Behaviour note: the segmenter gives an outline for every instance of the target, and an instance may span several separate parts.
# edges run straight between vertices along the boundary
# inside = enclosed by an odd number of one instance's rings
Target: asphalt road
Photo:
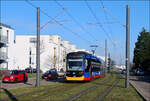
[[[36,82],[36,78],[29,78],[27,83],[20,82],[18,83],[2,83],[0,80],[0,87],[2,88],[11,89],[24,87],[28,87],[35,86]],[[56,80],[48,80],[50,81],[42,80],[41,78],[40,83],[40,85],[44,85],[52,83],[63,82],[66,80],[63,78],[59,78]]]
[[[148,101],[150,101],[150,76],[130,76],[130,83],[132,83],[132,84],[143,97]]]

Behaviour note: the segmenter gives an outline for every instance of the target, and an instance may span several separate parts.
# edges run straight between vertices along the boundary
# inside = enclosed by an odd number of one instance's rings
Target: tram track
[[[69,86],[71,85],[67,86],[63,87],[64,88],[55,89],[52,93],[43,95],[44,96],[40,96],[33,98],[35,99],[29,100],[32,101],[39,101],[44,98],[49,97],[56,94],[58,91],[59,93],[65,91],[70,90],[70,88],[81,86],[82,85],[77,84],[75,84],[73,85]],[[82,83],[83,86],[84,83]]]
[[[43,99],[42,98],[50,96],[54,94],[59,91],[59,92],[62,91],[70,89],[70,88],[80,86],[80,85],[72,83],[70,84],[72,85],[68,84],[62,85],[58,85],[53,87],[49,87],[39,90],[28,92],[18,95],[14,96],[9,96],[9,98],[5,98],[0,100],[1,101],[7,101],[11,99],[16,99],[30,95],[29,96],[31,95],[38,94],[41,92],[46,92],[50,90],[48,89],[54,89],[53,93],[51,94],[47,94],[43,96],[36,97],[30,100],[27,101],[39,101],[39,99]],[[58,88],[60,89],[57,89]]]
[[[66,101],[71,101],[75,100],[81,96],[87,93],[92,90],[98,88],[96,87],[100,87],[100,85],[102,85],[109,81],[112,77],[112,72],[110,78],[107,79],[102,82],[95,83],[97,84],[93,86],[86,89],[71,97],[65,100]]]
[[[76,84],[75,85],[62,88],[61,87],[58,91],[57,89],[51,93],[49,94],[44,94],[46,95],[36,97],[29,101],[38,101],[43,99],[54,95],[58,93],[59,91],[59,93],[70,90],[71,89],[75,87],[77,88],[83,85],[84,84],[86,83],[82,83],[82,85]],[[104,82],[109,81],[112,76],[112,73],[110,77],[110,78],[103,81]],[[97,84],[96,82],[96,86],[98,84],[102,84],[99,82]],[[102,82],[102,81],[101,80],[101,82]],[[50,92],[51,92],[51,91],[50,90]]]
[[[44,91],[51,88],[55,88],[59,86],[60,86],[62,85],[57,85],[57,86],[45,88],[40,90],[37,90],[29,92],[25,92],[25,93],[14,96],[10,96],[10,98],[1,99],[0,101],[9,101],[7,100],[12,99],[26,96],[32,94],[33,94]],[[4,89],[5,91],[5,88],[1,88]]]
[[[96,101],[101,101],[106,95],[108,95],[108,93],[113,89],[113,87],[115,87],[118,83],[120,79],[120,77],[118,76],[117,79],[112,83],[112,85],[106,89],[101,95],[99,95],[99,97],[96,99]],[[119,74],[118,74],[119,75]]]
[[[57,91],[57,89],[52,92],[53,91],[49,91],[53,93],[42,95],[44,96],[39,96],[34,98],[31,100],[28,101],[38,101],[45,98],[52,96],[58,93],[59,91],[59,93],[70,90],[71,89],[75,87],[76,87],[76,88],[81,86],[87,83],[81,83],[81,84],[80,86],[78,82],[77,84],[71,83],[72,84],[74,84],[70,86],[70,84],[69,85],[69,86],[63,88],[59,88]],[[108,80],[109,81],[112,76],[112,73],[109,79],[103,81],[107,82],[106,81]],[[95,84],[102,84],[99,82],[97,83]],[[101,80],[101,82],[102,82],[102,81]]]
[[[86,83],[81,83],[79,86],[79,83],[65,83],[62,85],[56,85],[58,86],[49,87],[39,90],[28,92],[18,95],[14,96],[14,98],[15,98],[19,101],[19,100],[23,100],[25,97],[27,101],[39,101],[41,100],[49,97],[49,98],[54,95],[58,93],[59,91],[59,93],[63,93],[64,91],[68,91],[73,88],[75,87],[77,88],[83,85],[84,84],[88,84]],[[93,82],[95,86],[92,86],[82,91],[76,95],[66,100],[67,101],[71,101],[76,99],[82,95],[89,92],[90,91],[94,89],[95,89],[101,85],[102,85],[108,82],[112,77],[113,76],[111,72],[111,74],[110,77],[106,78],[107,79],[99,82],[96,81],[96,82],[91,81],[92,84]],[[11,99],[13,99],[13,96],[12,98],[7,99],[3,100],[0,101],[7,101]],[[40,94],[41,92],[45,92],[44,94]],[[34,95],[37,95],[35,94],[40,95],[35,97]],[[32,96],[33,94],[33,98]]]
[[[93,86],[86,89],[71,97],[65,100],[66,101],[72,101],[77,100],[77,99],[85,94],[86,94],[91,91],[103,85],[108,82],[112,79],[112,75],[111,73],[111,77],[107,79],[102,82],[98,83],[95,83],[97,84]],[[119,79],[116,79],[112,84],[112,85],[105,90],[103,94],[102,92],[102,95],[98,95],[100,96],[96,99],[96,101],[100,101],[104,98],[103,97],[107,95],[111,90],[119,81]]]

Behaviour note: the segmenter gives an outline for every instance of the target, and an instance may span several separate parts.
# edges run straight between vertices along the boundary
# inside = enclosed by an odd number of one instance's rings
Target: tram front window
[[[83,59],[69,59],[68,64],[68,71],[83,71],[82,62],[83,64]]]

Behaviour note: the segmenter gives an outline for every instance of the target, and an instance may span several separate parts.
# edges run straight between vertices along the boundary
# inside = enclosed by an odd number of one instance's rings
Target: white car
[[[140,70],[137,70],[136,74],[139,75],[144,75],[144,71]]]

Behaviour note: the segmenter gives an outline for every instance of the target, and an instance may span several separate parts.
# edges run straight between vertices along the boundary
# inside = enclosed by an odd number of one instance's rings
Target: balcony
[[[8,59],[7,53],[5,52],[0,51],[0,60],[4,60]]]
[[[0,43],[5,44],[9,43],[8,42],[7,36],[5,36],[0,34]]]

